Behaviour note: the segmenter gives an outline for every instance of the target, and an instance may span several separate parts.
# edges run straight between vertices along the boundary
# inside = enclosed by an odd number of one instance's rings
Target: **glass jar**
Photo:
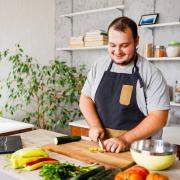
[[[176,103],[180,103],[180,82],[176,81],[175,88],[175,101]]]
[[[157,45],[156,47],[155,45],[154,53],[154,57],[158,57],[157,58],[161,57],[165,57],[165,48],[166,47]]]
[[[143,51],[143,53],[144,57],[149,58],[149,57],[153,57],[153,44],[144,44]]]

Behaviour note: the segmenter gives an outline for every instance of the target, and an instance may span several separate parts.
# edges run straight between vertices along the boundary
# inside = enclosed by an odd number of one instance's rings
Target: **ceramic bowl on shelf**
[[[166,48],[166,53],[168,57],[179,57],[180,55],[180,45],[168,45]]]
[[[180,42],[176,41],[172,41],[170,42],[169,42],[168,46],[166,48],[166,53],[168,57],[180,57]]]
[[[149,140],[143,140],[135,141],[135,142],[131,144],[130,152],[131,152],[132,157],[136,163],[140,165],[145,167],[150,170],[161,170],[166,169],[171,166],[174,162],[176,158],[176,145],[171,144],[162,140],[151,140],[147,139]]]

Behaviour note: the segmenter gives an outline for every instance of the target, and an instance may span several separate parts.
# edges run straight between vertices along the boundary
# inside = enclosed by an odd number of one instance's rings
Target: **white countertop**
[[[1,177],[0,179],[5,180],[22,180],[26,179],[31,180],[42,180],[42,177],[39,176],[39,170],[31,171],[30,172],[26,171],[23,172],[19,170],[15,170],[10,168],[11,167],[4,167],[8,164],[8,160],[6,159],[6,155],[0,155],[0,173]],[[52,143],[55,137],[63,135],[58,133],[39,129],[40,130],[36,130],[23,133],[20,134],[22,139],[23,145],[23,147],[38,146],[44,145],[47,144]],[[160,173],[165,175],[169,177],[170,180],[179,180],[180,178],[180,161],[175,161],[175,162],[172,167],[166,170],[160,171]],[[63,155],[51,152],[48,151],[48,154],[53,158],[57,159],[61,162],[68,162],[66,161],[79,165],[84,165],[86,164],[82,162],[68,157]]]
[[[73,126],[85,128],[89,128],[89,125],[88,125],[86,120],[79,120],[71,122],[68,124],[71,126]]]
[[[14,170],[8,166],[7,166],[9,161],[7,160],[6,155],[0,155],[0,179],[3,180],[26,180],[24,179],[31,180],[42,180],[43,178],[39,176],[39,170],[31,171],[22,171],[19,169]],[[45,130],[39,129],[40,130],[36,130],[23,133],[17,135],[21,135],[23,146],[24,147],[36,147],[54,142],[54,138],[58,136],[62,136],[62,134]],[[85,165],[86,163],[70,158],[66,156],[48,151],[49,156],[58,160],[61,162],[68,162],[66,161],[79,165]]]
[[[1,117],[0,118],[0,133],[4,133],[14,131],[25,129],[32,128],[34,128],[34,125],[27,123],[22,122],[14,120],[8,119]]]

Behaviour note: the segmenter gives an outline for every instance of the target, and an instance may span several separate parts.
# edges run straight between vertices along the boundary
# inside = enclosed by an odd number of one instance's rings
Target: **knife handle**
[[[56,145],[63,144],[71,142],[80,141],[81,140],[81,136],[73,136],[67,135],[69,136],[64,136],[56,137],[54,140],[54,142]]]

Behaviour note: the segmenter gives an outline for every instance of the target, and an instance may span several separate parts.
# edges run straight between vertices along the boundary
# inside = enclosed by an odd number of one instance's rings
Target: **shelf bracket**
[[[122,11],[124,10],[121,8],[116,8],[117,10]]]

